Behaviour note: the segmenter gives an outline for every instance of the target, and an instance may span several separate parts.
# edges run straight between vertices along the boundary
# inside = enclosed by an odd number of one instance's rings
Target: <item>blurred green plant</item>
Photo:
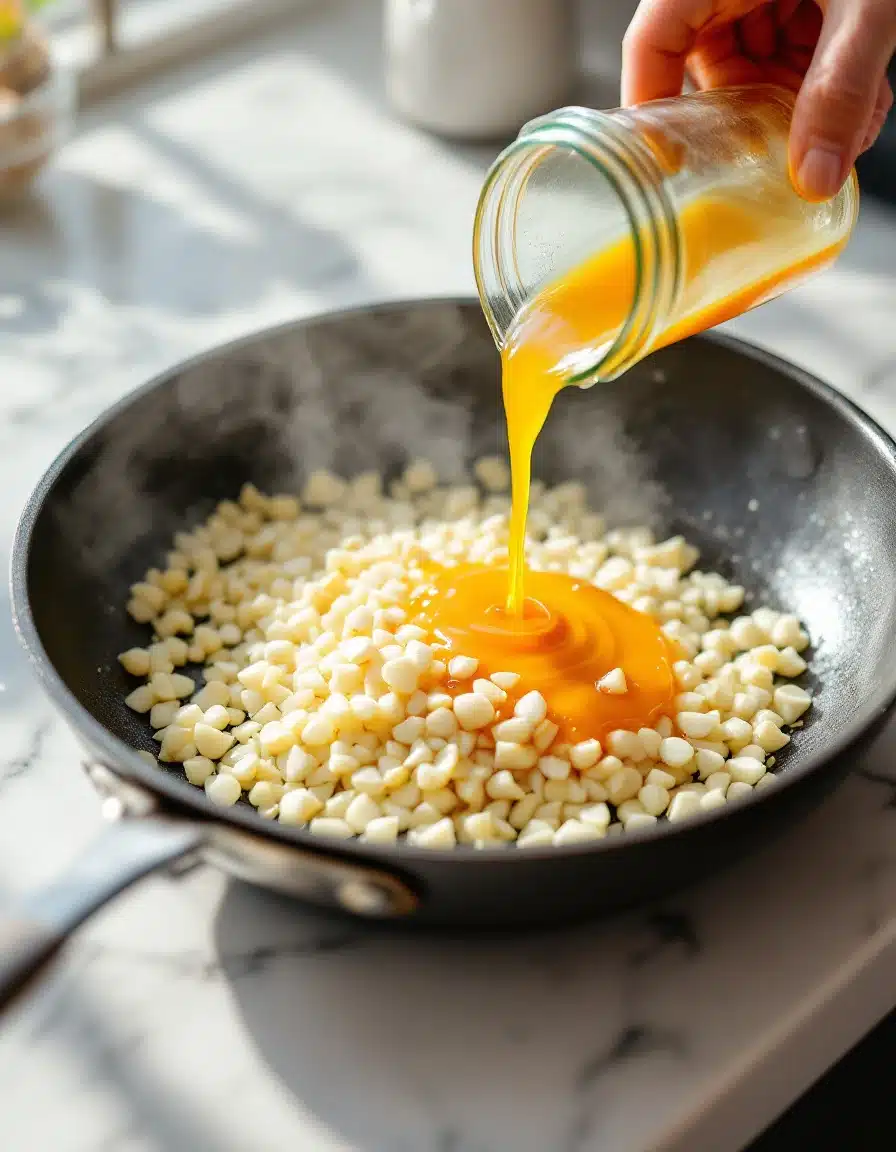
[[[52,0],[0,0],[0,45],[16,39],[21,33],[27,22],[29,15],[35,13],[54,1]]]

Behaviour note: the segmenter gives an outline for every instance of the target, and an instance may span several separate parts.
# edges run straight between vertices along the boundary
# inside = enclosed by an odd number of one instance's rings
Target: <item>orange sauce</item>
[[[502,717],[511,713],[513,699],[537,688],[547,699],[551,718],[560,726],[559,739],[568,742],[603,736],[615,728],[634,730],[651,725],[669,711],[676,689],[672,665],[679,657],[675,646],[649,617],[589,583],[557,572],[527,572],[527,596],[521,617],[509,615],[504,604],[508,571],[473,564],[438,570],[416,604],[416,621],[428,630],[442,660],[458,654],[475,656],[479,661],[478,677],[506,670],[517,672],[521,678],[508,706],[498,713]],[[615,667],[624,667],[628,688],[626,694],[612,695],[598,691],[595,683]],[[469,682],[448,684],[449,691],[470,691]]]
[[[677,690],[672,665],[680,656],[655,621],[587,583],[563,574],[525,571],[525,538],[530,489],[532,449],[556,395],[576,371],[576,357],[591,350],[587,362],[594,363],[624,325],[636,289],[635,247],[630,238],[608,246],[541,291],[517,318],[502,351],[502,383],[513,481],[508,572],[474,566],[443,571],[418,607],[420,621],[447,652],[477,657],[483,670],[520,672],[520,693],[539,689],[568,740],[602,735],[614,728],[638,729],[671,712]],[[706,197],[684,208],[678,216],[682,239],[683,281],[674,318],[652,343],[653,350],[715,325],[758,305],[836,257],[843,244],[812,251],[812,234],[805,236],[805,254],[794,253],[794,221],[786,216],[786,205]],[[614,667],[623,667],[629,691],[616,697],[600,691],[595,682]],[[767,273],[769,251],[782,253],[781,271]],[[743,285],[726,293],[719,285]],[[750,265],[762,270],[750,278]]]
[[[523,600],[525,529],[528,509],[532,450],[557,393],[568,383],[571,359],[583,350],[607,347],[626,320],[635,290],[636,268],[634,247],[630,238],[599,252],[539,293],[516,320],[502,351],[502,389],[507,422],[513,490],[510,548],[510,580],[507,598],[508,611],[519,614]],[[845,242],[792,259],[794,229],[792,220],[769,221],[767,214],[778,206],[705,198],[684,209],[679,215],[684,262],[681,303],[670,325],[652,342],[652,351],[728,320],[760,304],[836,258]],[[770,246],[777,242],[781,251],[791,253],[790,261],[779,272],[759,275],[734,293],[719,293],[717,285],[742,280],[744,267],[754,261],[765,267]]]

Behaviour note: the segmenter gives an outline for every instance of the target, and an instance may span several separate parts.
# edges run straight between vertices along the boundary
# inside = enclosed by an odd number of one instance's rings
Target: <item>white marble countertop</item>
[[[597,927],[511,940],[413,939],[334,922],[209,871],[152,879],[99,916],[78,937],[44,987],[0,1026],[0,1144],[43,1152],[337,1152],[587,1152],[733,1152],[749,1140],[896,1002],[896,782],[891,735],[832,800],[774,848],[661,908]],[[394,123],[379,97],[378,62],[363,40],[377,35],[374,5],[332,3],[295,28],[92,112],[45,181],[43,200],[0,222],[0,545],[7,554],[18,508],[58,448],[104,406],[163,366],[225,337],[330,306],[381,298],[472,291],[468,232],[487,150],[452,148]],[[896,430],[896,333],[893,322],[896,219],[869,203],[849,251],[836,269],[733,327],[833,380]],[[4,610],[0,625],[0,902],[60,871],[99,828],[99,804],[79,769],[76,745],[31,680]]]

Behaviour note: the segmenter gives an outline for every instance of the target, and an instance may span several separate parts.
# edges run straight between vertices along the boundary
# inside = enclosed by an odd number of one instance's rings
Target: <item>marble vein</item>
[[[29,734],[27,743],[22,753],[14,757],[0,761],[0,789],[6,783],[19,777],[31,770],[41,760],[52,725],[50,720],[42,720],[35,723]]]

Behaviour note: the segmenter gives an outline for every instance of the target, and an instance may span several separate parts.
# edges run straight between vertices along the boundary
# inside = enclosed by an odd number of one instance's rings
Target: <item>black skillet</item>
[[[44,686],[80,738],[89,770],[117,821],[59,884],[27,901],[17,921],[0,926],[0,1003],[23,984],[83,919],[122,888],[159,866],[198,855],[254,881],[354,914],[453,926],[533,925],[587,916],[647,900],[716,870],[806,812],[848,772],[896,696],[896,446],[873,422],[829,388],[789,364],[728,339],[698,337],[655,355],[614,384],[561,395],[537,448],[536,474],[548,482],[580,478],[611,521],[652,522],[660,532],[683,532],[702,548],[705,565],[739,579],[756,599],[799,614],[815,642],[808,682],[816,696],[809,721],[780,760],[779,782],[748,800],[681,825],[659,824],[651,832],[561,849],[433,852],[323,840],[261,819],[246,803],[223,811],[183,779],[180,769],[148,765],[135,750],[154,750],[150,729],[122,700],[132,686],[115,654],[149,638],[123,611],[129,584],[163,556],[176,530],[195,523],[249,479],[266,491],[298,491],[308,470],[324,465],[348,475],[374,467],[394,476],[414,455],[432,458],[445,479],[461,479],[477,456],[504,450],[496,352],[475,302],[428,301],[359,310],[291,325],[215,351],[166,374],[111,409],[64,451],[38,486],[20,521],[12,562],[12,596],[17,629]]]

